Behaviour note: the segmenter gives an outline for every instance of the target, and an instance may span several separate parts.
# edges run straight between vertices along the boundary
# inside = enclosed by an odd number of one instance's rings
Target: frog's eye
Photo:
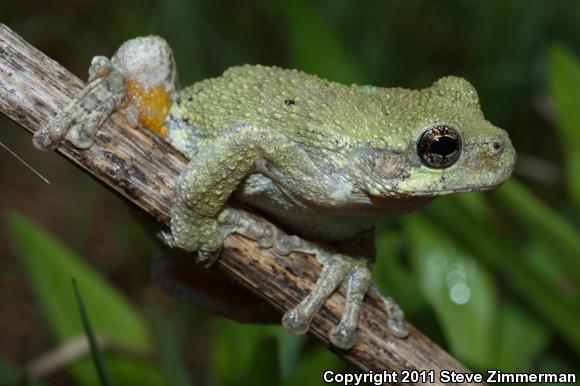
[[[431,168],[439,169],[448,167],[454,164],[459,158],[461,152],[462,140],[458,131],[453,128],[446,125],[439,125],[425,131],[420,137],[417,144],[417,152],[420,158],[425,165]]]

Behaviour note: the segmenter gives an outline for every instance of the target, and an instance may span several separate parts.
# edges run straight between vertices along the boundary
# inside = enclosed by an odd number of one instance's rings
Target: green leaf
[[[570,196],[575,203],[577,209],[580,214],[580,151],[580,110],[579,106],[580,96],[580,64],[573,54],[560,46],[556,45],[550,49],[550,92],[555,103],[557,126],[566,158],[567,183]]]
[[[0,385],[7,385],[14,384],[18,378],[18,369],[12,364],[8,362],[0,355]]]
[[[580,232],[551,208],[546,205],[520,183],[512,178],[500,188],[493,193],[505,203],[505,209],[517,215],[518,222],[523,226],[527,227],[534,233],[550,242],[555,249],[561,252],[554,255],[554,263],[561,264],[574,279],[578,283],[580,283]]]
[[[280,327],[275,327],[272,332],[276,337],[279,350],[278,355],[281,378],[283,382],[291,378],[302,356],[303,350],[308,340],[308,336],[294,336],[284,329]]]
[[[11,213],[6,217],[10,236],[15,253],[22,261],[37,298],[47,317],[55,336],[61,343],[84,335],[73,292],[70,287],[70,279],[75,277],[83,289],[84,302],[91,311],[92,320],[97,334],[101,335],[118,345],[129,347],[133,350],[147,352],[152,350],[152,343],[145,323],[127,300],[102,277],[72,252],[61,245],[38,226],[23,216],[15,213]],[[111,377],[115,384],[163,385],[161,374],[156,365],[124,355],[106,354]],[[99,383],[90,359],[87,358],[72,366],[73,373],[80,384],[97,386]]]
[[[278,349],[274,330],[281,328],[276,326],[247,325],[224,319],[216,319],[218,326],[214,356],[215,372],[218,376],[220,385],[237,385],[241,379],[246,380],[252,378],[255,382],[262,381],[266,378],[270,378],[270,383],[276,384],[279,377],[278,358]],[[260,371],[265,374],[255,374]],[[265,350],[269,355],[264,355]]]
[[[317,346],[312,350],[302,354],[301,359],[292,375],[283,385],[286,386],[296,386],[318,384],[325,384],[322,380],[323,374],[326,370],[331,370],[335,372],[345,372],[345,366],[343,361],[333,353],[320,346]]]
[[[546,320],[553,324],[556,329],[567,338],[566,341],[580,354],[580,331],[577,326],[580,325],[580,314],[571,301],[562,297],[558,291],[545,285],[525,268],[526,254],[525,244],[514,238],[495,223],[468,216],[457,200],[450,197],[440,199],[428,208],[429,217],[439,227],[468,247],[480,258],[503,276],[505,283],[516,292],[535,310]],[[528,237],[546,237],[546,233],[538,232]],[[523,221],[532,221],[522,213]]]
[[[556,253],[554,247],[545,238],[537,237],[527,243],[522,247],[523,261],[525,269],[532,274],[541,283],[551,289],[554,294],[567,302],[574,309],[580,309],[580,282],[575,282],[566,266],[558,262],[560,254]]]
[[[414,277],[412,272],[409,268],[404,266],[398,257],[402,247],[402,236],[399,230],[388,229],[384,226],[384,222],[380,222],[377,227],[375,240],[376,246],[376,260],[372,272],[373,280],[383,295],[393,297],[405,312],[409,319],[413,319],[413,316],[421,317],[423,313],[428,306]]]
[[[513,304],[509,303],[503,305],[500,309],[499,316],[497,338],[496,336],[497,343],[494,348],[495,352],[492,367],[500,369],[504,371],[512,372],[530,369],[532,362],[545,348],[549,342],[550,335],[547,328],[530,316],[525,313]]]
[[[483,266],[475,259],[462,250],[436,228],[432,226],[419,215],[405,216],[403,223],[410,247],[415,272],[424,296],[433,307],[441,324],[452,352],[470,365],[480,368],[486,368],[492,356],[494,328],[497,306],[497,295],[489,275]]]
[[[160,361],[165,374],[170,374],[171,386],[192,386],[193,382],[190,378],[187,364],[183,355],[183,350],[187,342],[186,338],[189,334],[191,326],[200,322],[190,317],[194,309],[185,304],[181,307],[176,307],[172,312],[168,314],[164,312],[163,315],[159,315],[155,324],[155,329],[159,344],[159,351]]]

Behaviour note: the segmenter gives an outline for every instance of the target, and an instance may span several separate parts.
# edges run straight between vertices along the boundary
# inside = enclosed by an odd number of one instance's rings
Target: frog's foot
[[[110,61],[103,57],[95,57],[91,66],[91,75],[92,79],[79,95],[72,100],[67,107],[63,110],[50,122],[48,126],[36,132],[33,137],[33,143],[36,148],[42,150],[51,150],[57,147],[68,133],[67,137],[76,147],[84,149],[90,147],[97,130],[111,113],[122,104],[126,97],[124,83],[122,74],[112,66]]]
[[[220,255],[223,245],[223,237],[216,219],[200,216],[183,203],[178,200],[171,209],[171,217],[170,232],[161,232],[160,236],[163,242],[168,246],[172,248],[178,248],[194,254],[196,262],[206,267],[213,265]]]
[[[129,40],[122,45],[111,59],[101,56],[94,57],[90,66],[88,83],[81,93],[72,100],[66,108],[57,114],[48,126],[34,134],[33,143],[36,148],[43,150],[56,148],[65,137],[77,148],[85,149],[90,147],[97,131],[114,110],[123,109],[131,126],[143,125],[163,137],[167,131],[163,123],[173,102],[177,97],[177,87],[175,66],[171,50],[166,42],[159,37],[151,36]]]
[[[375,287],[375,291],[377,291],[378,297],[383,299],[383,301],[387,311],[389,317],[387,322],[389,330],[397,337],[402,338],[406,338],[409,334],[409,330],[405,322],[405,317],[403,312],[399,305],[395,301],[394,299],[390,297],[383,298]]]
[[[371,275],[370,270],[364,262],[356,262],[342,255],[335,255],[323,268],[319,278],[312,292],[303,299],[300,304],[293,309],[288,311],[283,317],[282,322],[286,329],[297,335],[306,333],[314,316],[341,283],[346,281],[347,292],[345,310],[338,325],[331,330],[329,337],[332,344],[341,349],[351,349],[356,342],[356,331],[364,297],[371,283]]]

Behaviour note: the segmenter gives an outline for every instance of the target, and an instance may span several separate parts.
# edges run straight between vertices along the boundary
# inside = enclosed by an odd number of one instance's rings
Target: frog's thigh
[[[277,312],[263,300],[244,288],[241,288],[230,280],[220,270],[208,270],[196,264],[192,264],[190,255],[177,250],[165,250],[156,255],[153,259],[151,267],[152,275],[159,285],[171,296],[196,307],[210,311],[240,322],[251,323],[277,323],[279,316]]]
[[[217,217],[222,210],[227,200],[239,184],[254,167],[258,159],[266,159],[286,176],[294,180],[301,181],[315,180],[318,171],[303,150],[287,138],[269,130],[258,128],[247,124],[233,127],[207,145],[203,150],[196,154],[178,179],[171,214],[171,244],[188,250],[205,249],[209,251],[219,247],[221,236],[217,230]]]
[[[131,124],[135,126],[139,123],[162,136],[167,132],[163,124],[173,102],[177,97],[176,71],[172,53],[167,43],[160,37],[151,36],[132,39],[124,43],[117,51],[111,60],[102,56],[94,57],[90,66],[88,84],[64,109],[57,114],[47,126],[34,134],[33,143],[38,149],[55,149],[66,136],[75,147],[83,149],[90,147],[97,131],[113,111],[123,108]]]
[[[127,105],[126,109],[129,117],[163,138],[167,135],[167,128],[163,125],[173,103],[178,99],[177,73],[173,53],[168,43],[159,36],[147,36],[129,40],[119,47],[111,60],[113,67],[119,70],[123,75],[127,96]]]

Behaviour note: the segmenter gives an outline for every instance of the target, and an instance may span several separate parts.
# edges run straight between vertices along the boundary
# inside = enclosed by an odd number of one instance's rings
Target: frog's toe
[[[50,136],[50,131],[48,128],[44,128],[37,131],[33,136],[33,145],[36,149],[41,150],[53,150],[58,144],[58,142],[53,141]]]
[[[344,280],[346,287],[346,300],[344,312],[338,325],[329,333],[329,339],[334,346],[346,350],[351,348],[356,344],[358,321],[362,308],[363,300],[371,283],[371,272],[365,261],[355,261],[342,255],[331,255],[324,266],[317,282],[312,292],[305,297],[298,306],[286,313],[282,319],[282,323],[286,329],[295,334],[303,334],[307,332],[313,318],[327,299]]]
[[[338,256],[329,260],[324,266],[317,282],[313,290],[294,309],[287,311],[282,320],[282,325],[291,332],[298,335],[306,333],[314,316],[318,311],[327,299],[336,289],[344,279],[349,270],[349,263],[343,258]]]
[[[223,248],[219,248],[216,250],[207,251],[205,250],[201,250],[197,251],[197,255],[196,262],[206,268],[207,268],[211,266],[217,261],[220,256],[222,249]]]
[[[170,231],[160,231],[158,236],[164,244],[171,248],[178,248],[194,254],[196,263],[197,263],[205,267],[208,267],[214,264],[220,256],[223,247],[220,245],[211,249],[200,249],[199,244],[194,237],[183,237],[183,235],[176,237],[176,235]]]
[[[282,319],[282,324],[286,330],[290,332],[295,335],[302,335],[308,332],[310,326],[311,320],[311,315],[306,315],[301,308],[295,308],[285,313]]]
[[[40,150],[56,149],[65,137],[76,147],[82,149],[89,148],[97,131],[112,112],[122,104],[126,96],[122,74],[109,65],[104,67],[97,71],[98,75],[87,84],[80,94],[73,98],[69,104],[53,118],[47,126],[36,133],[33,138],[33,145]]]
[[[171,232],[166,231],[162,231],[158,233],[158,235],[159,239],[166,245],[171,248],[175,247],[175,241]]]
[[[402,338],[406,338],[409,334],[409,330],[406,324],[404,314],[402,310],[398,304],[390,297],[388,297],[383,300],[387,309],[388,317],[387,325],[390,331],[397,337]]]
[[[364,298],[371,283],[371,271],[363,262],[354,266],[346,278],[346,300],[344,312],[338,325],[331,331],[330,338],[331,342],[336,346],[342,349],[349,349],[353,347],[356,342],[356,331],[358,326],[358,322]]]
[[[340,349],[347,350],[351,348],[355,345],[357,339],[356,330],[343,325],[339,325],[332,329],[329,335],[329,338],[332,344]]]

